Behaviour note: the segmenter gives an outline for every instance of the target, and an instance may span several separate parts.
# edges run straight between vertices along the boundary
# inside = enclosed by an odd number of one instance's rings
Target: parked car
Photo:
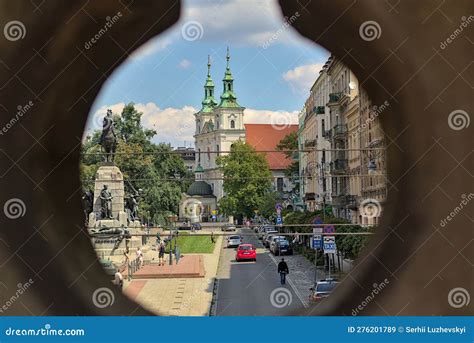
[[[275,240],[281,239],[285,239],[284,238],[283,236],[279,236],[278,233],[274,233],[272,234],[268,234],[263,242],[263,244],[266,248],[270,248],[271,243]]]
[[[261,239],[269,232],[278,232],[276,231],[274,226],[264,226],[262,230],[259,233],[259,237],[257,238]]]
[[[232,235],[227,238],[227,247],[236,247],[240,245],[243,241],[242,237],[238,235]]]
[[[285,254],[289,255],[293,255],[293,250],[291,244],[285,239],[281,239],[273,242],[270,248],[271,252],[276,256]]]
[[[236,226],[232,224],[227,224],[223,226],[221,230],[224,231],[236,231]]]
[[[325,279],[318,281],[313,288],[310,288],[310,300],[314,301],[318,301],[323,299],[329,296],[332,292],[340,283],[337,279]]]
[[[238,261],[247,260],[251,260],[256,261],[257,256],[255,247],[251,244],[240,244],[237,249],[235,260]]]
[[[262,238],[262,242],[264,245],[265,247],[265,241],[267,240],[268,236],[272,235],[275,236],[273,235],[278,235],[278,231],[272,230],[274,231],[269,231],[263,234]]]

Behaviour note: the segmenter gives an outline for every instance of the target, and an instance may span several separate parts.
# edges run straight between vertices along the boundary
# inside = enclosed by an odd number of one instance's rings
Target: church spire
[[[223,93],[221,96],[221,101],[218,107],[241,107],[237,104],[236,99],[237,99],[233,89],[233,79],[229,64],[230,58],[230,54],[229,49],[227,46],[226,63],[226,69],[223,81]]]
[[[208,61],[207,65],[208,69],[207,78],[204,86],[205,94],[204,100],[202,102],[202,107],[201,112],[211,112],[216,105],[217,105],[217,103],[214,98],[214,84],[210,74],[211,64],[211,59],[209,54],[208,57]]]

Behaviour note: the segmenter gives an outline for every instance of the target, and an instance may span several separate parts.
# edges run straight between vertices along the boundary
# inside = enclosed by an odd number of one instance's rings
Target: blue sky
[[[216,85],[215,93],[218,98],[222,92],[222,79],[224,74],[226,47],[230,48],[231,60],[230,64],[234,79],[234,87],[240,104],[245,107],[245,123],[261,123],[280,122],[297,123],[297,116],[321,67],[330,55],[327,51],[301,37],[284,22],[299,20],[296,12],[292,18],[283,18],[275,1],[230,0],[226,1],[212,0],[185,0],[183,6],[180,21],[165,33],[151,40],[137,50],[113,74],[106,83],[95,102],[90,116],[89,129],[100,127],[102,117],[108,107],[118,114],[125,103],[134,102],[138,110],[144,113],[143,124],[159,131],[155,141],[169,142],[174,146],[192,143],[194,127],[193,113],[199,110],[203,95],[203,86],[207,72],[207,55],[211,54],[212,66],[211,74]]]

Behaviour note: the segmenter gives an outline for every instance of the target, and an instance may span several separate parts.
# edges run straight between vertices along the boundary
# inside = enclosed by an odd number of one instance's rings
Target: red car
[[[237,251],[235,260],[238,261],[247,260],[251,260],[256,261],[256,256],[257,258],[255,247],[251,244],[241,244],[237,247]]]

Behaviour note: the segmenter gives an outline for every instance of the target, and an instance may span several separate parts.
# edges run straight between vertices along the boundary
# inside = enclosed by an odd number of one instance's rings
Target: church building
[[[253,145],[257,150],[261,150],[262,146],[270,150],[275,149],[276,144],[287,134],[298,129],[297,125],[290,125],[283,129],[274,127],[270,124],[262,124],[256,125],[244,124],[244,108],[237,101],[237,97],[234,90],[233,79],[230,67],[230,58],[229,49],[227,49],[226,62],[227,62],[223,80],[223,90],[218,103],[215,98],[214,91],[215,86],[211,76],[211,65],[209,57],[207,78],[204,87],[204,98],[202,102],[202,107],[195,115],[195,180],[182,196],[179,214],[180,218],[188,218],[191,222],[204,221],[210,221],[218,217],[218,202],[224,196],[223,183],[223,173],[216,163],[217,158],[228,153],[235,141],[247,141],[247,125],[252,132],[252,139],[247,142]],[[275,191],[285,192],[293,189],[291,182],[284,177],[283,172],[291,163],[282,153],[268,153],[267,157],[272,173],[275,177]],[[255,139],[259,131],[261,131],[260,139]],[[270,146],[264,142],[270,142]]]

